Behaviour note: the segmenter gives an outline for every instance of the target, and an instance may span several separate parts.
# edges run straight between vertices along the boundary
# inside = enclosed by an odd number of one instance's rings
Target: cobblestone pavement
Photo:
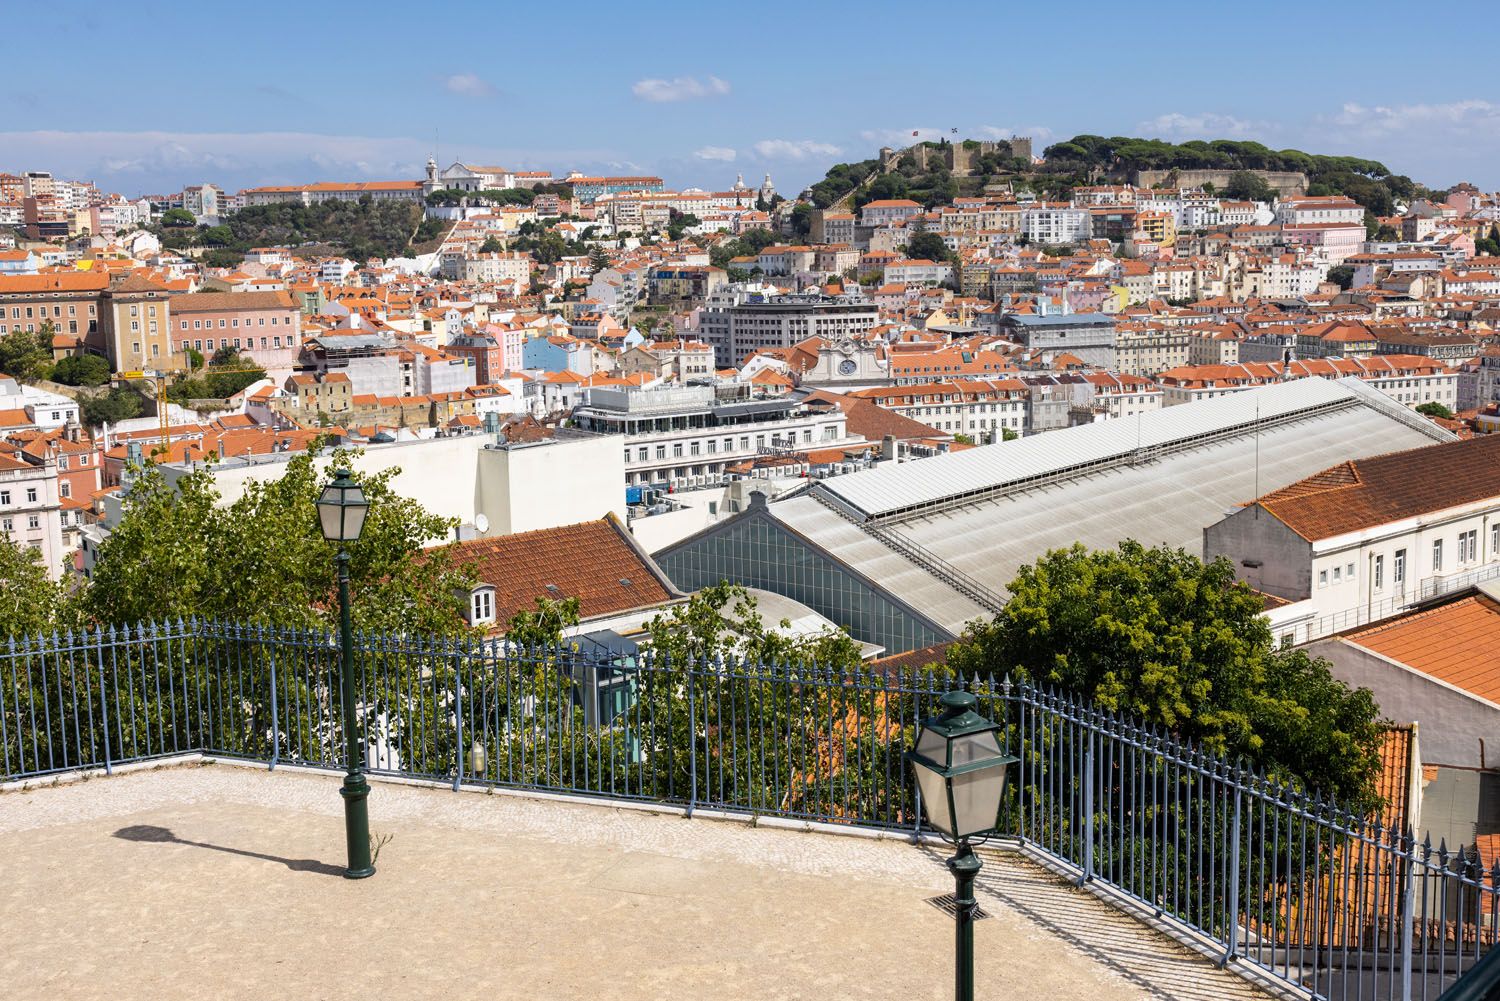
[[[441,999],[484,998],[951,998],[952,920],[924,900],[952,889],[939,851],[896,840],[847,837],[503,794],[488,795],[377,781],[370,799],[373,833],[390,836],[370,881],[342,880],[343,834],[336,776],[213,765],[174,766],[0,795],[0,994],[16,999],[151,998]],[[976,924],[977,982],[982,999],[1263,998],[1245,982],[1009,851],[989,856],[980,883],[982,906],[994,916]]]

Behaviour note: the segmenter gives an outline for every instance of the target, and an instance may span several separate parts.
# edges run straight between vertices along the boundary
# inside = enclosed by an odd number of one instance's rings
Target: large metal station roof
[[[1279,425],[1342,410],[1371,412],[1401,443],[1372,442],[1380,452],[1452,439],[1451,435],[1355,379],[1333,381],[1309,378],[1172,407],[1130,418],[1079,426],[909,463],[889,464],[819,483],[815,489],[860,519],[886,521],[931,511],[935,507],[958,506],[1026,486],[1098,471],[1101,466],[1138,461],[1244,434],[1252,437]],[[1343,436],[1342,423],[1336,420],[1323,430],[1308,429],[1308,433]]]
[[[1307,379],[1172,408],[1134,420],[1108,421],[841,477],[767,506],[773,518],[955,634],[993,605],[974,601],[975,589],[1001,597],[1021,566],[1076,542],[1091,548],[1109,548],[1130,537],[1146,545],[1164,544],[1201,554],[1203,530],[1239,505],[1343,461],[1451,440],[1454,436],[1356,380]]]

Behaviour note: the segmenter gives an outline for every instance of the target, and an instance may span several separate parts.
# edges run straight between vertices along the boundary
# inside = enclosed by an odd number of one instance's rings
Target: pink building
[[[1335,265],[1342,263],[1345,259],[1361,252],[1367,236],[1364,224],[1330,223],[1288,223],[1283,226],[1284,240],[1288,246],[1299,245],[1323,249],[1331,263]]]
[[[476,331],[466,331],[450,339],[445,348],[448,353],[472,358],[475,368],[475,382],[479,385],[496,384],[504,372],[521,370],[525,333],[524,329],[507,327],[496,324],[487,324]]]
[[[190,347],[209,359],[216,351],[228,347],[250,357],[278,382],[284,380],[295,367],[301,340],[301,314],[292,296],[284,291],[269,292],[204,292],[179,295],[171,300],[173,353],[179,356]]]

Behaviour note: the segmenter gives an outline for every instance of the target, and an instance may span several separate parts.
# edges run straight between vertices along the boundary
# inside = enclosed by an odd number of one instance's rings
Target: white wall
[[[486,537],[597,520],[610,511],[625,519],[625,484],[623,462],[615,437],[583,438],[493,449],[490,435],[476,435],[371,445],[352,463],[360,472],[375,473],[395,467],[401,470],[391,483],[395,492],[418,502],[430,512],[472,525],[477,514],[484,513],[490,522]],[[216,470],[215,481],[226,505],[243,494],[248,481],[278,479],[285,471],[287,454],[247,464],[231,463]],[[181,475],[181,467],[168,467],[168,476]],[[315,460],[319,468],[327,468],[328,458]]]

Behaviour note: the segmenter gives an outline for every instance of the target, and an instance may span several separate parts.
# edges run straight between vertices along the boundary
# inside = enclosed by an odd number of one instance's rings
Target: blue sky
[[[1434,187],[1469,180],[1490,191],[1500,186],[1500,92],[1491,58],[1459,41],[1494,22],[1487,3],[1448,2],[1438,21],[1419,27],[1409,4],[1268,3],[1246,19],[1244,6],[1193,2],[972,5],[745,3],[386,4],[316,4],[261,0],[251,7],[80,0],[8,7],[0,40],[0,170],[48,169],[134,196],[210,180],[232,189],[256,184],[415,177],[433,148],[445,164],[457,159],[522,169],[661,174],[672,186],[726,187],[740,171],[754,184],[768,170],[782,192],[799,191],[835,162],[867,158],[879,146],[957,129],[968,138],[1033,134],[1039,146],[1083,132],[1189,138],[1255,138],[1274,147],[1371,157]],[[61,59],[40,61],[28,39],[40,39]],[[958,9],[983,12],[961,22]]]

